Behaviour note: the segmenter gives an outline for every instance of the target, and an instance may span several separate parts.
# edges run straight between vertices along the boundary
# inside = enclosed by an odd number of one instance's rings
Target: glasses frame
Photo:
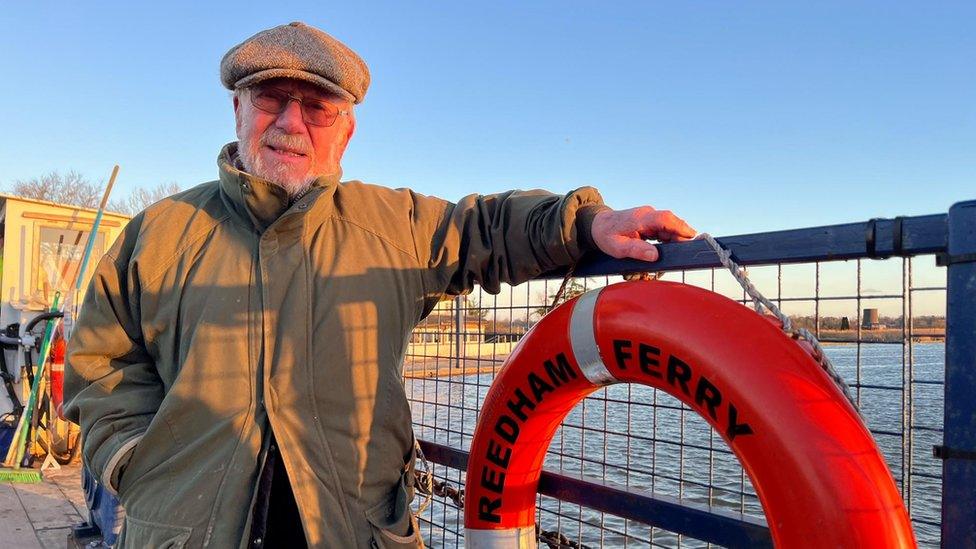
[[[306,124],[319,127],[329,127],[333,126],[340,116],[345,116],[349,114],[349,110],[342,109],[325,100],[310,98],[302,98],[294,95],[280,88],[272,86],[264,87],[260,87],[254,86],[249,91],[250,101],[253,106],[258,109],[269,114],[279,115],[286,110],[292,101],[298,101],[303,120]],[[335,109],[337,113],[329,124],[321,124],[310,121],[305,108],[306,103],[315,103],[327,105],[330,108]],[[288,99],[282,102],[281,107],[277,112],[268,109],[261,106],[257,103],[257,97],[261,92],[272,91],[280,93]]]

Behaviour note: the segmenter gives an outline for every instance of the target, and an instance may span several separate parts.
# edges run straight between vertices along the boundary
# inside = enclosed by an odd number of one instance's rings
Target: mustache
[[[282,149],[306,155],[310,154],[312,150],[311,145],[307,140],[300,136],[286,134],[276,129],[268,129],[262,136],[260,141],[262,145],[270,146],[276,149]]]

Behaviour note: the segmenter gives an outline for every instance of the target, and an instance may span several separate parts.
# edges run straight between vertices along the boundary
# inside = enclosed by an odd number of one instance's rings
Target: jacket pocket
[[[192,528],[188,527],[176,526],[146,521],[126,516],[123,529],[120,535],[117,546],[125,548],[183,549],[191,536]]]
[[[170,406],[165,400],[163,405],[154,417],[148,428],[133,449],[126,461],[124,472],[119,479],[117,489],[119,499],[125,503],[126,497],[132,486],[136,484],[162,464],[176,455],[181,447],[175,437],[170,424],[164,416]]]
[[[372,528],[372,546],[385,549],[423,548],[424,544],[419,531],[419,527],[409,505],[412,498],[412,470],[404,472],[396,486],[387,497],[366,511],[366,516]]]

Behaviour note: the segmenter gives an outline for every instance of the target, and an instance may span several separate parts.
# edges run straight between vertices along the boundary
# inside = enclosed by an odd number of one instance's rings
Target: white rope
[[[731,256],[731,252],[722,247],[713,237],[706,233],[696,236],[696,240],[703,240],[708,243],[715,252],[723,266],[727,268],[753,302],[758,313],[763,314],[763,307],[767,309],[780,321],[782,330],[793,338],[806,340],[814,348],[814,357],[823,369],[840,388],[847,399],[860,415],[860,410],[847,384],[840,374],[835,369],[817,338],[807,329],[800,327],[794,327],[792,320],[777,307],[774,303],[762,295],[749,279],[745,269],[736,263]]]

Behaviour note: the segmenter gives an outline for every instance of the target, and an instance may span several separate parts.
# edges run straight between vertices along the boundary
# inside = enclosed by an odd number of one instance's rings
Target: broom
[[[62,318],[48,320],[39,356],[38,367],[27,404],[16,429],[12,443],[0,472],[0,482],[11,482],[36,483],[42,480],[40,472],[33,469],[21,469],[21,463],[26,447],[28,429],[34,409],[52,341],[57,325],[61,322]],[[76,275],[75,296],[79,295],[88,261],[89,262],[99,226],[119,169],[117,164],[113,169],[91,229],[79,269]],[[60,292],[57,292],[51,310],[61,312],[64,306],[60,302]]]

